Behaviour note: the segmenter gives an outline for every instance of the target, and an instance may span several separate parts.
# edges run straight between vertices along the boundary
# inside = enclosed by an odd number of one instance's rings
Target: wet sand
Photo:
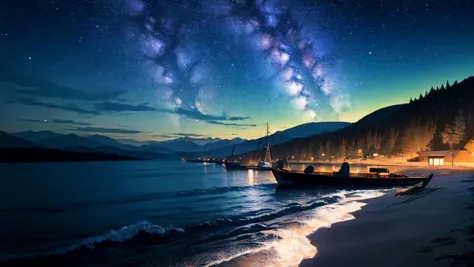
[[[317,250],[316,258],[303,260],[299,266],[329,266],[333,267],[346,266],[474,266],[474,170],[456,170],[449,168],[443,168],[434,170],[417,168],[412,172],[436,172],[435,176],[428,187],[413,195],[395,196],[395,190],[382,197],[363,201],[368,204],[360,210],[352,214],[356,219],[334,224],[329,228],[320,229],[308,237]],[[405,174],[411,170],[404,170]]]

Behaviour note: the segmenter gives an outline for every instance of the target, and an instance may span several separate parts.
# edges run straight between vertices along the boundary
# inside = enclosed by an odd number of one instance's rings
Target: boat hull
[[[432,178],[433,174],[428,177],[415,177],[411,178],[407,177],[387,178],[365,177],[338,177],[327,174],[326,175],[320,174],[309,174],[301,172],[296,172],[278,169],[272,169],[272,172],[278,184],[283,186],[296,185],[326,186],[351,187],[397,187],[412,186],[421,183],[423,183],[422,187],[426,186]]]
[[[189,163],[208,163],[217,164],[221,164],[224,162],[221,160],[210,160],[194,159],[186,159],[185,161]]]

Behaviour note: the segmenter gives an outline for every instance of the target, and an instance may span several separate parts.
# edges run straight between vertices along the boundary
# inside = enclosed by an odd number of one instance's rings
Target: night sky
[[[92,134],[97,133],[119,138],[150,139],[158,140],[187,135],[229,138],[237,137],[254,138],[263,135],[263,124],[269,121],[272,132],[310,121],[356,121],[368,113],[385,106],[401,103],[447,81],[461,80],[474,74],[474,1],[397,0],[393,1],[305,0],[270,1],[258,0],[205,0],[201,1],[179,0],[1,0],[0,5],[0,103],[1,131],[14,132],[29,130],[50,130],[62,133]]]

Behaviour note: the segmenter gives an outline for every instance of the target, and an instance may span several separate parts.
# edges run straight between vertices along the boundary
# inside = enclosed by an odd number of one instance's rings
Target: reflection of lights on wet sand
[[[343,197],[343,201],[337,204],[332,204],[318,208],[307,214],[303,217],[309,219],[300,221],[304,226],[296,226],[282,229],[262,231],[265,234],[272,234],[281,238],[267,242],[261,243],[261,247],[242,250],[233,255],[224,255],[220,259],[204,266],[213,266],[227,262],[232,261],[232,266],[270,266],[275,267],[298,266],[303,259],[316,257],[317,252],[317,248],[313,246],[307,236],[311,234],[318,229],[330,227],[332,224],[353,219],[355,218],[351,213],[361,209],[365,204],[357,201],[381,196],[385,193],[374,191],[362,191],[355,197],[346,198],[344,195],[348,192],[340,192],[332,195],[337,195]]]

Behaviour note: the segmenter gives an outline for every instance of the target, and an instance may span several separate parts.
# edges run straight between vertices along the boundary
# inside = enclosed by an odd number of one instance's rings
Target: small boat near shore
[[[218,158],[217,159],[213,158],[207,159],[201,159],[197,158],[199,159],[185,159],[186,162],[191,163],[205,163],[222,164],[223,162],[223,160]]]
[[[238,161],[230,161],[226,160],[224,161],[224,165],[227,170],[253,170],[270,171],[272,168],[272,163],[270,146],[269,135],[269,126],[267,122],[266,127],[266,142],[267,142],[265,146],[264,153],[261,160],[255,165],[251,164],[243,164],[242,162]],[[234,156],[235,146],[234,144],[230,158],[232,159]]]
[[[254,165],[248,164],[244,164],[237,162],[232,162],[226,161],[224,162],[226,170],[257,170],[270,171],[272,167],[271,164],[260,164]]]
[[[424,188],[430,182],[434,175],[433,173],[426,177],[411,177],[404,175],[385,172],[355,173],[351,173],[347,176],[338,176],[337,173],[321,172],[306,173],[302,171],[297,171],[285,169],[273,168],[271,170],[278,184],[283,186],[292,185],[333,186],[364,187],[396,187],[411,186],[422,183],[421,187]]]

